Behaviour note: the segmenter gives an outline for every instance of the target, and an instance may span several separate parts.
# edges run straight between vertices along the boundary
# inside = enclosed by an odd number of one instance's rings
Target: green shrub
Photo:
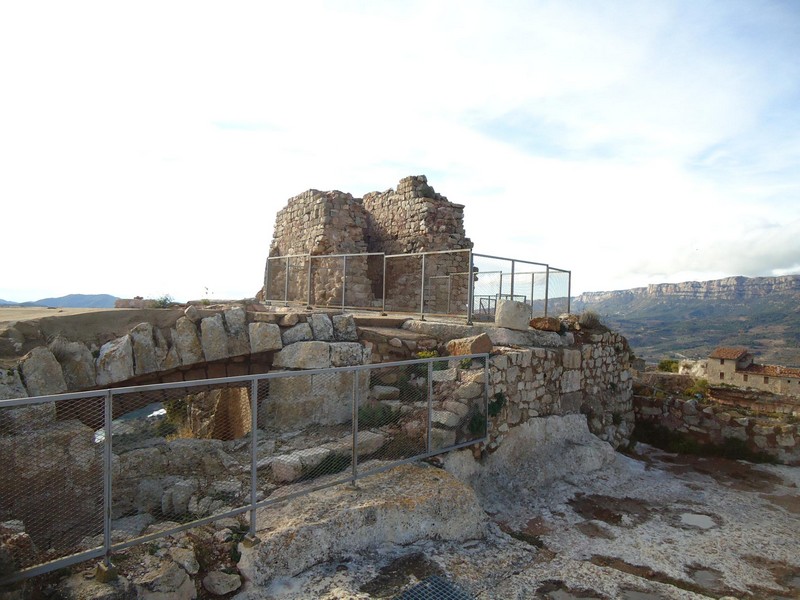
[[[469,432],[473,435],[481,435],[485,434],[487,421],[485,416],[480,413],[474,413],[470,419],[468,424],[468,428]]]
[[[488,403],[488,412],[489,416],[494,417],[498,416],[506,402],[506,398],[503,392],[497,392],[494,396],[494,400]]]
[[[703,379],[698,379],[694,381],[693,385],[685,389],[683,393],[687,396],[692,397],[700,397],[705,398],[708,396],[709,386],[708,381]]]
[[[598,328],[602,326],[598,313],[592,310],[587,310],[581,314],[578,321],[582,328],[591,329]]]
[[[679,369],[679,363],[677,360],[669,359],[664,359],[659,362],[658,366],[658,370],[662,372],[666,372],[677,373]]]
[[[377,402],[369,402],[360,406],[358,410],[358,417],[359,427],[379,427],[385,425],[394,421],[396,417],[395,411],[388,405]]]
[[[174,302],[173,296],[166,294],[154,300],[156,308],[167,308],[171,306]]]

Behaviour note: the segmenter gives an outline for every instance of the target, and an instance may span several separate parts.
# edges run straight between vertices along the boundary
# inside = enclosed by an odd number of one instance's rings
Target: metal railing
[[[513,299],[530,304],[531,317],[554,315],[570,311],[571,271],[555,268],[547,264],[475,253],[468,249],[388,255],[381,253],[316,255],[305,254],[269,257],[266,263],[264,287],[266,302],[286,305],[297,304],[313,307],[377,310],[383,312],[418,313],[423,320],[426,315],[464,316],[469,324],[474,320],[493,320],[497,302],[504,299]]]
[[[218,520],[249,513],[249,535],[254,543],[258,527],[256,509],[341,483],[351,482],[384,470],[487,440],[488,354],[305,370],[274,372],[268,374],[120,388],[0,401],[0,453],[5,463],[0,479],[0,525],[11,523],[28,541],[29,553],[15,557],[13,570],[0,573],[0,586],[100,557],[109,569],[115,552]],[[333,362],[345,363],[362,348],[355,342],[330,351]],[[180,523],[152,533],[146,526],[160,520]]]

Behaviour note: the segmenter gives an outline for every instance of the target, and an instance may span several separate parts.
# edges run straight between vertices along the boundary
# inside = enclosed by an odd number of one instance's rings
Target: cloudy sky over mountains
[[[436,190],[466,207],[466,230],[480,252],[544,262],[573,271],[573,292],[627,288],[659,282],[709,279],[732,275],[775,275],[800,272],[800,4],[794,1],[534,2],[460,2],[265,2],[3,3],[0,7],[0,196],[3,202],[4,275],[0,281],[0,299],[25,300],[77,292],[188,298],[253,296],[259,288],[276,213],[292,195],[309,188],[343,190],[357,195],[394,186],[402,176],[424,173]]]

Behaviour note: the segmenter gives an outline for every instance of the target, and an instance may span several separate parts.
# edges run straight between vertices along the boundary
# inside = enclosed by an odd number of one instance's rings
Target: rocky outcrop
[[[315,564],[328,561],[346,554],[367,552],[385,544],[407,545],[421,539],[433,538],[448,541],[462,541],[485,537],[486,517],[478,504],[473,490],[446,472],[429,467],[406,465],[362,480],[357,488],[340,486],[319,491],[290,501],[282,505],[258,510],[258,522],[270,525],[257,533],[262,542],[252,547],[240,546],[242,553],[238,568],[248,580],[258,586],[264,585],[274,578],[294,576]]]

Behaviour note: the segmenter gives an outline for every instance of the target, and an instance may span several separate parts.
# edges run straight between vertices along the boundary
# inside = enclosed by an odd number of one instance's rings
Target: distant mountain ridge
[[[71,294],[60,297],[52,298],[45,298],[40,300],[23,302],[13,302],[0,299],[0,305],[7,306],[23,306],[28,307],[35,306],[69,308],[113,308],[117,297],[107,294]]]
[[[700,282],[694,281],[678,283],[653,284],[643,287],[615,291],[587,292],[575,298],[576,302],[587,304],[607,301],[613,298],[676,297],[699,299],[746,299],[763,297],[773,293],[800,292],[800,275],[786,275],[788,276],[750,278],[742,276]]]
[[[572,311],[577,313],[594,309],[606,324],[626,336],[637,356],[653,362],[668,357],[704,358],[717,346],[747,346],[758,358],[761,363],[800,366],[800,274],[777,277],[731,277],[712,281],[659,284],[625,290],[584,293],[572,299]]]

